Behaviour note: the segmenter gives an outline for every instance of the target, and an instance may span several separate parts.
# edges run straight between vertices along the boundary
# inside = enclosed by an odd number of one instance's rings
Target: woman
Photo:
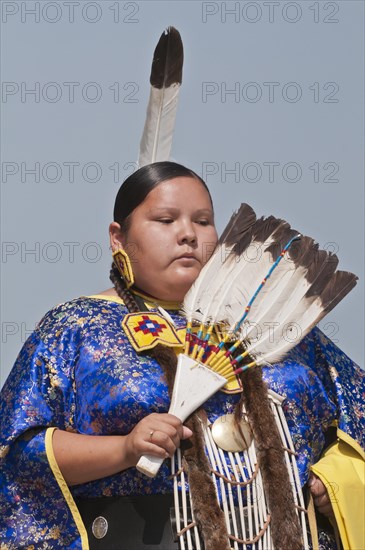
[[[204,182],[193,172],[175,163],[163,162],[144,167],[127,179],[118,192],[110,232],[112,253],[122,250],[129,254],[135,280],[128,280],[128,262],[121,266],[124,279],[114,264],[110,275],[115,287],[91,297],[82,297],[56,307],[47,314],[25,344],[1,394],[1,419],[2,499],[0,503],[0,548],[95,548],[156,549],[179,548],[172,538],[169,524],[172,484],[167,460],[156,478],[150,479],[137,472],[135,465],[144,453],[164,458],[172,455],[183,440],[194,439],[195,434],[175,417],[167,413],[169,401],[166,379],[172,384],[170,369],[174,349],[181,352],[179,334],[184,328],[184,319],[178,315],[179,304],[206,262],[217,240],[211,199]],[[361,372],[343,373],[346,380],[342,394],[347,416],[344,421],[325,364],[326,349],[340,372],[351,364],[317,330],[294,350],[284,369],[267,369],[266,378],[276,391],[285,391],[288,398],[287,415],[298,450],[303,482],[308,481],[310,464],[317,462],[325,445],[324,429],[337,419],[350,441],[361,433],[361,420],[347,408],[347,388],[356,402]],[[154,326],[158,344],[147,351],[136,352],[121,325],[128,312],[156,311],[159,305],[168,311],[176,327],[162,323]],[[240,396],[219,393],[205,405],[208,416],[212,421],[224,411],[233,411]],[[327,491],[319,478],[313,477],[312,491],[320,511],[331,518],[333,514]],[[316,374],[304,364],[315,352],[322,361]],[[177,340],[164,346],[165,330]],[[308,399],[313,399],[314,411],[308,412]],[[301,395],[304,387],[308,398],[305,405]],[[307,421],[306,432],[302,431],[303,418]]]

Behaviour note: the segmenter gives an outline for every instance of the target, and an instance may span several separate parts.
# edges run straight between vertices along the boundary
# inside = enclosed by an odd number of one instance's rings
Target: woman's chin
[[[185,276],[177,277],[174,279],[173,284],[174,287],[185,291],[184,294],[186,294],[197,278],[199,274],[200,271],[192,271],[188,274],[185,274]]]
[[[199,275],[202,268],[201,264],[199,262],[195,262],[194,264],[189,266],[183,267],[183,266],[176,269],[172,275],[173,279],[173,283],[179,285],[183,285],[185,284],[191,286],[195,281]]]
[[[189,290],[199,274],[194,275],[196,276],[188,277],[177,277],[172,281],[166,281],[166,284],[160,288],[159,297],[167,301],[173,301],[182,302],[186,294]]]
[[[179,269],[164,275],[157,280],[140,281],[136,280],[136,285],[142,292],[159,299],[167,301],[174,301],[181,302],[200,273],[200,263],[199,267]]]

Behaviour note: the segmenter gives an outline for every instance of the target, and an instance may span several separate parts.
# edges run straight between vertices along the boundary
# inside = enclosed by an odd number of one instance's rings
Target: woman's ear
[[[123,249],[123,235],[121,229],[121,225],[116,222],[112,222],[109,227],[110,247],[113,253],[119,249]]]

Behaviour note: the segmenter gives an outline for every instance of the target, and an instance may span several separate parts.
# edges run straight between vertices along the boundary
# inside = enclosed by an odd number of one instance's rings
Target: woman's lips
[[[187,255],[182,255],[176,258],[175,261],[180,261],[189,265],[190,265],[196,262],[200,262],[199,261],[196,257],[192,255],[186,254]]]

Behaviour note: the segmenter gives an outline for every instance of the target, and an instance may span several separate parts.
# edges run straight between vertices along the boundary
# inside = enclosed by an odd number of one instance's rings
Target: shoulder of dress
[[[82,296],[77,298],[58,304],[46,313],[38,324],[36,330],[42,334],[47,334],[61,330],[69,329],[70,330],[79,329],[87,325],[94,323],[109,314],[115,313],[115,308],[117,305],[117,315],[123,317],[127,311],[126,307],[122,304],[114,302],[95,299],[87,296]]]

